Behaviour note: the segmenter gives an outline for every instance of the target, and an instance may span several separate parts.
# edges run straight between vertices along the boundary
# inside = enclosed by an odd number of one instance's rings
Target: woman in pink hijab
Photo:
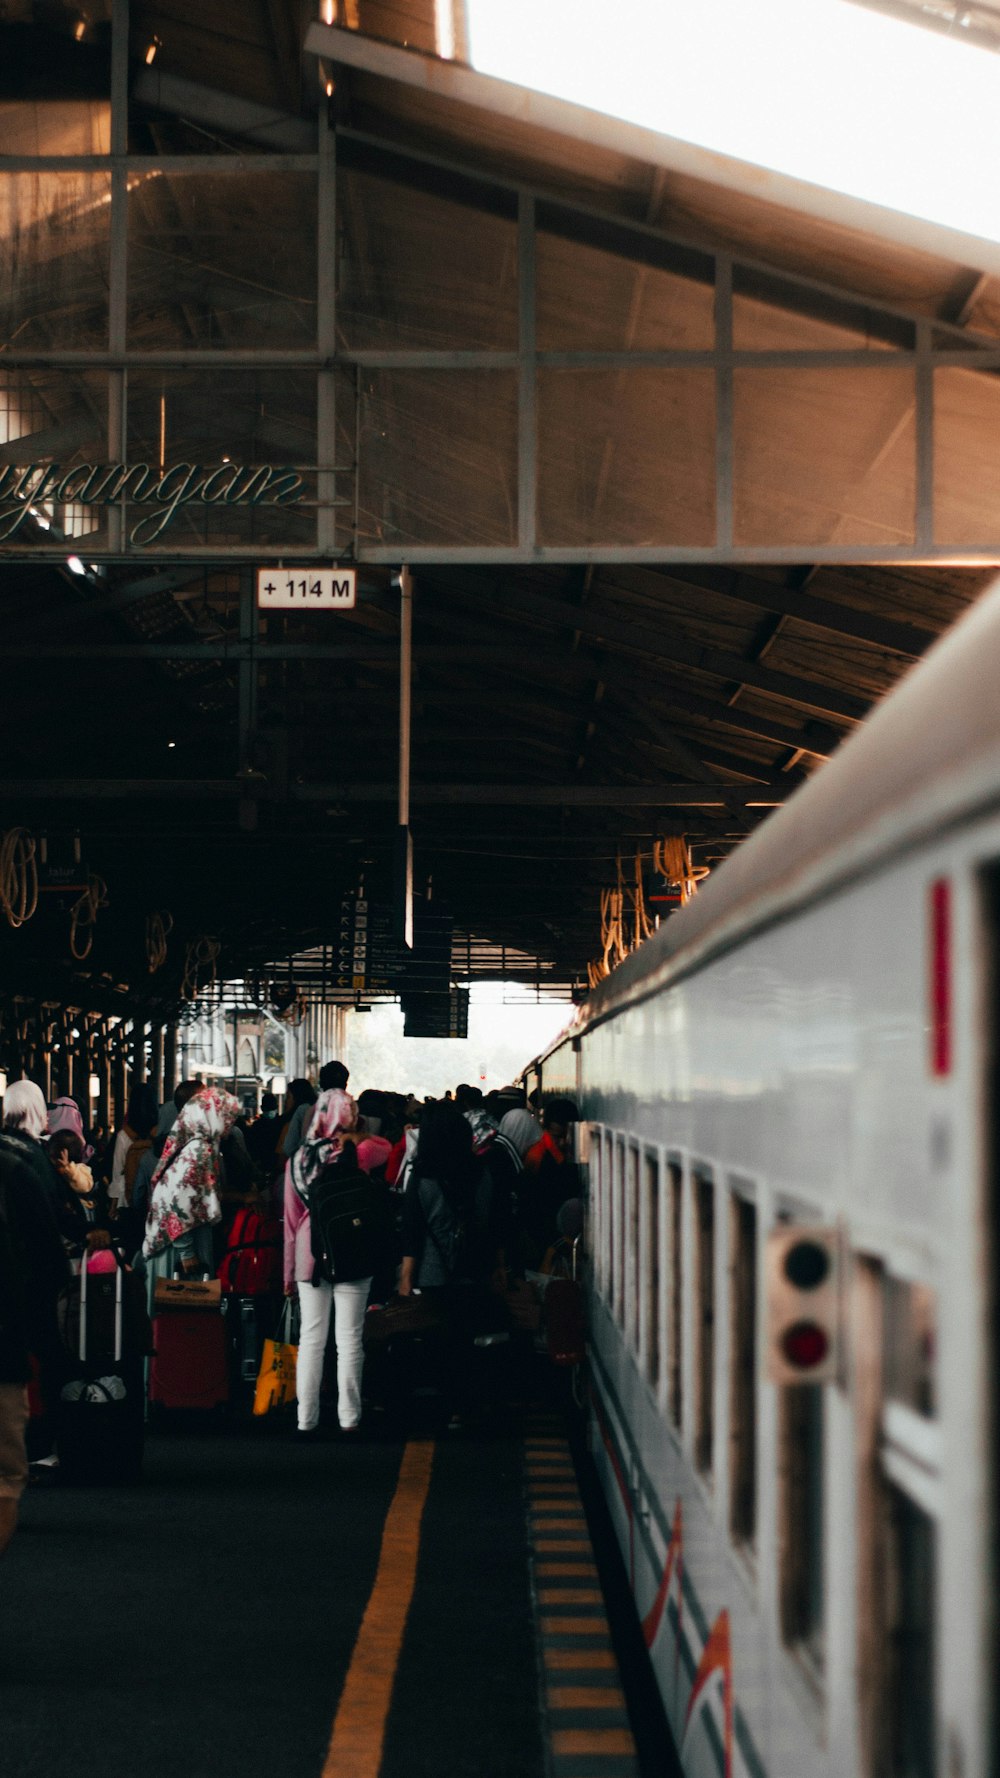
[[[284,1280],[286,1295],[298,1294],[302,1318],[297,1362],[298,1438],[311,1441],[319,1437],[320,1389],[325,1351],[332,1316],[337,1354],[338,1414],[341,1433],[357,1433],[362,1412],[361,1383],[363,1364],[362,1329],[372,1278],[332,1280],[321,1275],[313,1252],[308,1193],[321,1173],[334,1166],[359,1179],[356,1151],[347,1133],[355,1129],[357,1118],[355,1101],[343,1090],[331,1089],[319,1094],[304,1142],[286,1165],[284,1196]]]

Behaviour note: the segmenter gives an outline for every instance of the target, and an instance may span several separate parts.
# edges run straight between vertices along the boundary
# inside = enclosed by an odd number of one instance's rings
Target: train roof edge
[[[1000,802],[1000,578],[909,672],[811,779],[713,874],[698,895],[599,984],[548,1052],[632,1002],[643,999],[746,938],[752,932],[841,887],[957,822]]]

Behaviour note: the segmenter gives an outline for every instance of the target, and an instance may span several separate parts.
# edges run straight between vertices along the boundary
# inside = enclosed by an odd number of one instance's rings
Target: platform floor
[[[640,1772],[565,1430],[542,1411],[513,1414],[479,1432],[297,1446],[287,1424],[237,1419],[221,1427],[153,1432],[148,1440],[145,1480],[138,1489],[103,1490],[31,1487],[25,1497],[20,1530],[0,1571],[0,1775],[15,1778],[375,1778],[626,1778]]]

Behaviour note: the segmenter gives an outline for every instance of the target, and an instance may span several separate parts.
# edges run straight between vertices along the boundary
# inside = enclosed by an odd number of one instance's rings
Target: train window
[[[615,1255],[614,1264],[614,1308],[619,1325],[624,1329],[625,1323],[626,1228],[625,1215],[625,1172],[626,1152],[624,1138],[619,1137],[616,1142],[615,1163],[613,1186],[614,1206],[613,1210]]]
[[[694,1261],[695,1309],[695,1465],[702,1472],[710,1475],[713,1465],[714,1413],[715,1305],[714,1275],[715,1249],[714,1183],[708,1176],[695,1176],[695,1252]]]
[[[614,1274],[613,1173],[613,1136],[605,1130],[602,1146],[602,1202],[604,1266],[603,1275],[603,1291],[609,1306],[613,1308]]]
[[[730,1529],[734,1540],[752,1545],[756,1534],[757,1489],[756,1408],[757,1302],[757,1211],[754,1203],[734,1193],[730,1202]]]
[[[811,1665],[821,1672],[823,1665],[824,1600],[823,1591],[823,1513],[824,1393],[822,1385],[783,1386],[779,1394],[779,1505],[780,1615],[783,1640],[808,1656]]]
[[[660,1267],[660,1172],[658,1156],[646,1152],[644,1167],[645,1182],[644,1187],[645,1211],[643,1285],[645,1312],[643,1332],[643,1356],[645,1373],[653,1388],[658,1388],[661,1372]]]
[[[668,1202],[670,1254],[669,1259],[668,1316],[668,1411],[671,1421],[678,1430],[682,1428],[683,1387],[682,1349],[683,1305],[682,1287],[683,1171],[677,1162],[668,1162]]]
[[[935,1778],[934,1668],[935,1575],[935,1530],[933,1521],[900,1489],[887,1485],[888,1549],[885,1646],[888,1660],[885,1724],[888,1744],[885,1770],[895,1778]]]
[[[603,1146],[599,1126],[591,1126],[589,1147],[591,1156],[588,1171],[587,1198],[589,1231],[587,1243],[591,1258],[593,1284],[599,1294],[603,1288],[603,1219],[601,1199]]]
[[[638,1354],[639,1350],[641,1263],[640,1254],[640,1236],[639,1149],[630,1144],[627,1155],[627,1264],[628,1274],[627,1297],[627,1334],[633,1350]]]
[[[933,1312],[933,1299],[926,1287],[906,1285],[890,1275],[879,1260],[858,1254],[854,1261],[855,1410],[858,1453],[857,1538],[859,1724],[864,1778],[935,1778],[937,1732],[934,1718],[937,1586],[937,1538],[934,1511],[940,1488],[940,1447],[937,1427],[930,1425],[926,1387],[913,1385],[923,1372],[923,1360],[913,1366],[914,1342],[906,1336],[915,1323],[927,1330],[926,1311]]]
[[[933,1417],[936,1411],[934,1366],[936,1313],[934,1291],[924,1284],[906,1282],[887,1274],[883,1283],[885,1394],[925,1416]]]

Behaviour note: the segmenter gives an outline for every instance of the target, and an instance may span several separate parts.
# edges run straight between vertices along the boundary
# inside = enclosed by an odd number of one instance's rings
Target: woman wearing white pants
[[[361,1418],[361,1383],[363,1363],[362,1329],[372,1278],[332,1285],[323,1278],[313,1283],[300,1280],[298,1290],[301,1319],[297,1364],[298,1431],[311,1432],[318,1426],[321,1382],[332,1308],[337,1361],[338,1416],[341,1432],[357,1431]]]
[[[357,1432],[361,1418],[362,1328],[372,1277],[331,1282],[319,1269],[313,1252],[308,1192],[324,1170],[339,1164],[344,1154],[346,1132],[355,1128],[357,1107],[347,1093],[334,1088],[319,1094],[305,1139],[286,1167],[284,1197],[284,1280],[286,1295],[298,1290],[301,1318],[297,1364],[298,1436],[315,1437],[318,1432],[321,1382],[332,1309],[338,1380],[338,1418],[342,1433]],[[352,1150],[344,1159],[345,1166],[356,1164]]]

